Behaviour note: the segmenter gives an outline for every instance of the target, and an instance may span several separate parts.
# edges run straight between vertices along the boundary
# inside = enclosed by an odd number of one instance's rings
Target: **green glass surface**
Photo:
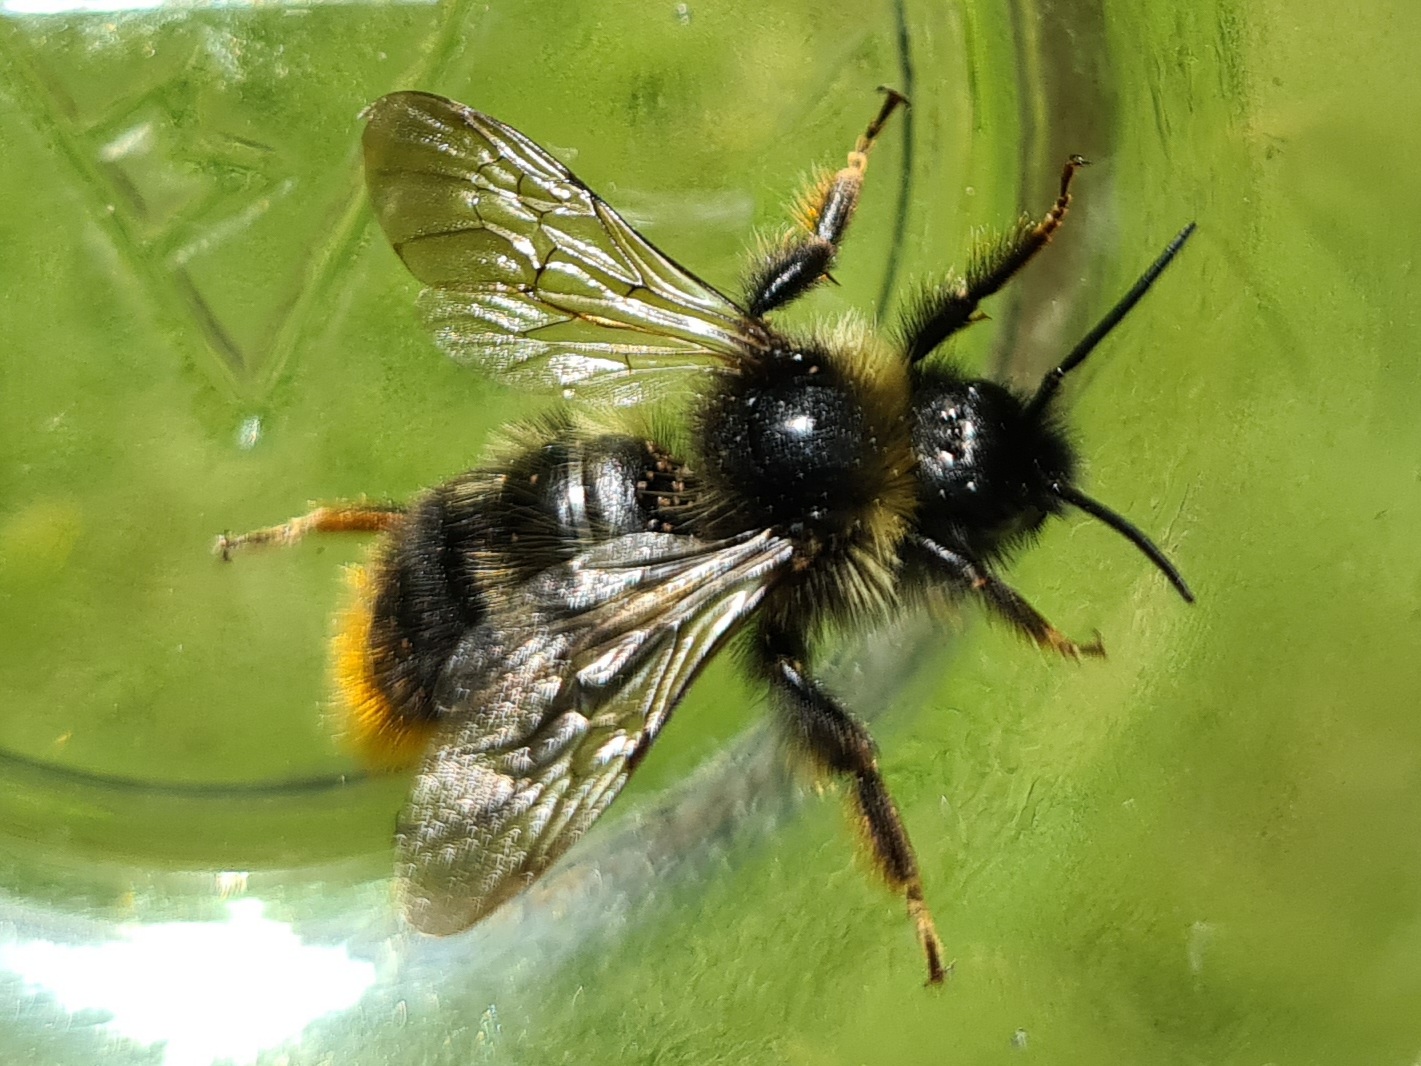
[[[1421,12],[1404,3],[963,2],[955,5],[537,3],[184,7],[42,16],[0,6],[0,950],[19,936],[103,940],[134,924],[221,916],[215,871],[244,871],[272,917],[379,964],[366,997],[258,1060],[291,1063],[1101,1063],[1413,1063],[1421,1049],[1421,715],[1421,440],[1417,270]],[[369,775],[331,739],[324,646],[361,538],[333,538],[220,563],[208,551],[215,533],[281,521],[316,499],[405,497],[474,463],[497,425],[539,407],[441,359],[420,328],[410,281],[368,217],[357,163],[360,108],[395,87],[437,90],[506,119],[554,151],[666,251],[732,292],[753,230],[773,227],[809,167],[837,164],[872,111],[880,82],[912,91],[911,207],[894,244],[908,123],[885,133],[842,265],[790,320],[893,312],[913,281],[965,260],[974,230],[1047,205],[1067,152],[1092,158],[1061,236],[954,349],[962,361],[1030,382],[1081,335],[1188,219],[1200,230],[1161,283],[1068,387],[1088,488],[1158,538],[1199,594],[1192,609],[1118,536],[1079,515],[1058,523],[1009,570],[1012,582],[1069,634],[1102,633],[1111,658],[1077,665],[1043,656],[971,611],[838,650],[832,678],[874,726],[955,974],[931,990],[900,902],[872,881],[837,799],[781,775],[758,693],[722,662],[700,681],[617,806],[542,888],[469,936],[438,944],[389,936],[388,837],[407,779]],[[0,979],[0,1062],[163,1062],[161,1046],[124,1039],[6,973]]]

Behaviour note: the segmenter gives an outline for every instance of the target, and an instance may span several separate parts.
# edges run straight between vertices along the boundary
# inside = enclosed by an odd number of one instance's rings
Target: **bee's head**
[[[1177,570],[1150,539],[1127,519],[1080,491],[1074,483],[1078,460],[1052,404],[1064,370],[1052,370],[1032,398],[1023,398],[995,381],[965,379],[948,365],[920,368],[913,396],[913,440],[919,489],[918,532],[925,537],[983,562],[990,562],[1037,532],[1048,518],[1072,506],[1107,524],[1139,548],[1173,584],[1187,602],[1194,598]]]
[[[1030,404],[1007,388],[989,380],[966,380],[948,365],[921,369],[913,398],[913,441],[917,464],[920,532],[932,539],[955,546],[978,559],[990,559],[1036,532],[1050,515],[1061,512],[1066,503],[1055,489],[1071,483],[1077,466],[1075,455],[1060,426],[1046,411],[1033,411]]]
[[[1141,299],[1195,229],[1192,222],[1181,231],[1127,293],[1041,382],[1032,397],[1022,397],[994,381],[966,379],[949,365],[916,364],[912,414],[919,497],[918,531],[921,536],[982,562],[990,562],[1039,530],[1047,518],[1072,507],[1098,519],[1130,541],[1166,576],[1186,601],[1193,602],[1192,593],[1174,566],[1142,531],[1116,512],[1081,492],[1075,485],[1077,459],[1055,411],[1057,393],[1068,373],[1077,368]]]

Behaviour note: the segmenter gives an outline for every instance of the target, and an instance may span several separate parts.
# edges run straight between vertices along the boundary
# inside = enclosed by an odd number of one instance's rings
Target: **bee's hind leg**
[[[380,533],[391,529],[406,512],[402,505],[357,503],[318,506],[308,513],[291,519],[284,523],[239,534],[223,533],[216,538],[213,549],[224,561],[229,561],[233,552],[240,548],[262,545],[288,546],[310,534],[345,532]]]
[[[942,946],[924,896],[916,857],[896,807],[879,772],[874,741],[863,724],[851,715],[806,672],[803,661],[803,644],[797,635],[767,628],[761,632],[755,650],[755,664],[773,688],[775,699],[784,716],[786,731],[821,768],[853,779],[854,797],[873,859],[890,886],[903,893],[927,960],[929,984],[941,983],[947,975]]]
[[[893,89],[882,89],[886,96],[878,114],[859,138],[844,167],[832,174],[822,173],[799,198],[793,210],[798,225],[789,231],[781,240],[762,249],[747,281],[747,305],[752,316],[761,316],[798,298],[827,276],[860,198],[869,152],[890,115],[908,100]]]

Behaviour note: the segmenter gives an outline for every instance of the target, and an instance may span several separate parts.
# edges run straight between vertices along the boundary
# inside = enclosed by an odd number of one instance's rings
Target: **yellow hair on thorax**
[[[852,311],[841,318],[819,339],[834,368],[854,383],[878,446],[881,481],[877,504],[869,519],[873,539],[890,541],[895,547],[915,509],[916,495],[911,419],[911,379],[909,367],[901,352],[877,333],[863,316]]]

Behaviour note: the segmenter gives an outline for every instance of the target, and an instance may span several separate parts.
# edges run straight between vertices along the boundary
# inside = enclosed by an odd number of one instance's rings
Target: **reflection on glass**
[[[49,997],[72,1016],[96,1012],[106,1018],[101,1027],[114,1036],[141,1045],[162,1045],[162,1066],[207,1066],[216,1061],[251,1063],[260,1052],[295,1039],[315,1018],[354,1006],[376,980],[375,964],[351,957],[346,948],[305,943],[288,923],[265,918],[262,900],[249,898],[228,901],[224,921],[127,923],[113,927],[111,938],[94,943],[64,943],[33,935],[0,944],[0,969],[19,977],[30,994]]]

